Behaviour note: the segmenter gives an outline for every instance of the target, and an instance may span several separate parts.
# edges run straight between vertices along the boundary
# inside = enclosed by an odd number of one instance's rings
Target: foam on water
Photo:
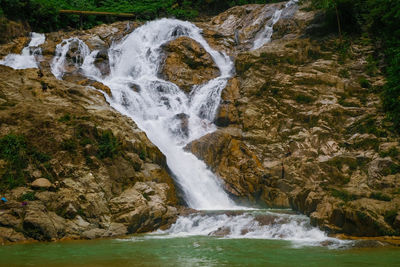
[[[141,129],[145,131],[151,141],[166,155],[168,164],[183,192],[187,203],[193,209],[229,209],[240,208],[231,200],[223,189],[219,179],[208,169],[206,165],[192,154],[184,151],[184,146],[190,142],[216,129],[212,122],[215,116],[220,100],[221,91],[225,88],[233,70],[233,63],[227,55],[212,49],[201,35],[201,30],[191,23],[172,19],[162,19],[148,23],[136,29],[119,43],[113,44],[108,53],[110,62],[111,72],[108,77],[102,77],[98,69],[93,64],[98,51],[90,51],[82,41],[76,38],[67,39],[57,46],[56,55],[51,65],[53,74],[58,78],[62,78],[65,72],[65,66],[68,52],[72,43],[78,42],[78,55],[84,59],[74,61],[79,63],[75,67],[80,69],[81,73],[92,79],[98,80],[111,88],[113,98],[107,98],[111,105],[120,112],[132,118]],[[159,71],[163,57],[162,45],[181,36],[188,36],[200,44],[211,56],[220,70],[220,76],[204,84],[196,86],[188,96],[178,86],[159,77]],[[182,129],[182,119],[187,120],[187,131]]]
[[[72,50],[73,50],[73,56],[72,61],[75,68],[79,69],[88,55],[90,54],[90,50],[88,46],[81,40],[78,38],[74,37],[62,41],[61,43],[56,46],[55,56],[51,63],[51,70],[53,74],[56,78],[61,79],[66,71],[65,66],[67,59],[67,53]],[[75,47],[71,48],[74,44]]]
[[[211,236],[223,238],[229,238],[266,239],[272,239],[293,241],[295,245],[304,245],[313,246],[323,244],[330,247],[335,248],[348,245],[349,241],[343,241],[329,237],[323,232],[317,228],[310,225],[310,221],[306,216],[293,214],[278,213],[260,210],[253,212],[245,212],[237,214],[226,214],[222,213],[216,214],[192,214],[188,216],[179,217],[176,223],[171,226],[170,229],[163,231],[159,230],[148,237],[151,238],[178,238],[194,236]]]
[[[185,199],[189,207],[199,210],[246,210],[246,208],[238,206],[229,198],[220,181],[207,167],[204,162],[200,161],[192,154],[185,151],[184,147],[190,142],[216,129],[213,122],[220,100],[220,95],[233,71],[233,62],[226,54],[213,50],[201,35],[201,30],[191,23],[173,19],[163,19],[147,23],[136,29],[119,43],[114,43],[108,51],[111,73],[104,78],[94,64],[98,51],[92,51],[80,40],[76,38],[65,40],[59,45],[51,66],[55,77],[63,78],[68,53],[73,42],[77,51],[74,55],[80,59],[74,61],[81,74],[107,85],[112,90],[112,97],[105,95],[110,104],[121,113],[132,118],[141,129],[145,131],[150,140],[166,155],[168,165],[184,194]],[[310,244],[319,244],[324,241],[340,242],[335,239],[331,239],[323,232],[311,226],[308,217],[290,214],[272,214],[266,211],[256,213],[249,211],[235,212],[220,212],[196,214],[180,217],[169,230],[156,232],[148,238],[182,237],[202,235],[207,236],[223,236],[223,238],[248,238],[281,239]],[[176,85],[161,78],[159,73],[163,58],[162,46],[181,36],[187,36],[198,42],[212,57],[220,71],[220,76],[201,85],[195,86],[190,94],[186,94]],[[182,118],[187,120],[187,131],[182,130]]]
[[[17,69],[38,68],[37,57],[41,56],[41,49],[38,47],[45,42],[45,35],[33,32],[29,35],[31,36],[31,40],[27,47],[22,49],[21,54],[10,54],[6,56],[3,60],[0,60],[0,64],[8,66]]]

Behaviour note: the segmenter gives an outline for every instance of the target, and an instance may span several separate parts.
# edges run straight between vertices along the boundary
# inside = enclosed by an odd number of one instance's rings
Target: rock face
[[[161,72],[162,77],[176,84],[183,90],[188,93],[191,91],[193,86],[196,85],[202,84],[218,76],[219,75],[219,71],[210,55],[206,52],[202,46],[192,39],[187,37],[180,37],[165,45],[163,48],[166,53],[165,63],[162,65]]]
[[[24,141],[23,149],[27,149],[27,164],[23,165],[21,174],[9,168],[10,161],[5,158],[0,158],[0,187],[8,202],[0,207],[0,242],[9,242],[29,240],[47,240],[108,237],[153,230],[171,224],[177,216],[178,199],[176,195],[174,183],[167,168],[165,156],[149,141],[144,133],[129,119],[110,108],[101,93],[89,87],[58,80],[45,72],[43,77],[39,78],[35,69],[17,71],[0,65],[0,138],[11,138],[16,135]],[[12,191],[4,179],[6,172],[12,173],[19,182]],[[44,81],[48,86],[46,90],[41,89]],[[28,187],[32,184],[33,189],[40,189],[34,191]]]
[[[315,13],[294,7],[282,14],[282,18],[275,26],[271,42],[254,51],[248,51],[264,20],[268,20],[279,4],[265,5],[250,5],[233,8],[215,17],[209,22],[198,23],[211,45],[235,57],[236,74],[229,82],[224,92],[215,122],[220,128],[215,132],[191,143],[187,148],[204,161],[224,180],[227,191],[237,197],[273,207],[289,207],[310,216],[312,223],[331,233],[343,233],[360,236],[399,235],[398,213],[400,202],[399,192],[400,180],[399,136],[390,129],[390,123],[385,121],[378,92],[385,80],[379,72],[369,72],[367,58],[372,54],[373,48],[363,45],[360,39],[353,40],[345,54],[341,54],[335,37],[312,35],[319,26],[314,24]],[[239,41],[235,40],[234,29],[238,29]]]
[[[215,121],[218,130],[190,143],[186,148],[207,164],[224,182],[225,189],[237,200],[275,207],[291,208],[310,217],[312,223],[331,233],[342,233],[359,236],[400,235],[400,138],[391,128],[382,111],[379,91],[386,81],[370,59],[374,49],[355,36],[351,42],[341,43],[333,34],[321,36],[315,14],[295,5],[283,12],[280,21],[275,24],[271,42],[256,50],[251,50],[254,40],[282,3],[266,5],[248,5],[232,8],[208,21],[196,23],[211,46],[234,57],[236,71],[223,92]],[[90,50],[99,49],[95,63],[101,74],[106,77],[110,70],[107,48],[139,25],[134,23],[120,22],[83,31],[50,33],[42,47],[44,60],[41,64],[45,75],[40,79],[34,70],[15,71],[0,65],[0,137],[24,136],[27,158],[22,170],[22,183],[10,190],[1,178],[0,184],[9,202],[0,208],[0,241],[47,240],[66,238],[96,238],[148,231],[169,225],[178,213],[179,201],[163,155],[132,122],[109,107],[101,93],[90,87],[95,87],[111,96],[110,88],[83,77],[75,64],[62,82],[49,75],[49,63],[54,56],[55,46],[65,38],[77,36],[87,44]],[[165,62],[160,68],[160,76],[176,84],[188,94],[194,86],[218,76],[219,72],[211,57],[198,43],[187,37],[179,37],[164,46]],[[22,37],[0,47],[1,56],[20,49],[28,41]],[[188,135],[188,114],[181,113],[176,116],[177,134]],[[33,190],[28,187],[34,180],[45,177],[53,185],[47,190]],[[12,171],[9,158],[0,158],[0,178]],[[221,228],[214,234],[223,236],[225,229]],[[132,90],[142,90],[132,83]],[[71,50],[70,59],[76,58]]]

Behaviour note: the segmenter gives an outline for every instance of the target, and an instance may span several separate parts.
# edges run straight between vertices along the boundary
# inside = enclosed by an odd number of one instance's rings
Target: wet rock
[[[165,61],[161,69],[160,73],[165,79],[174,83],[187,93],[191,91],[194,85],[202,84],[218,76],[219,74],[219,70],[213,61],[210,55],[206,52],[202,46],[192,39],[185,37],[180,37],[165,45],[163,48],[166,53]]]
[[[108,54],[108,50],[106,49],[101,49],[97,54],[95,59],[94,64],[100,72],[103,77],[109,75],[110,73],[110,66]]]
[[[190,151],[205,162],[209,166],[223,179],[225,183],[224,185],[226,190],[233,195],[239,197],[247,197],[254,202],[257,198],[262,186],[263,168],[256,155],[249,150],[245,144],[226,133],[216,132],[205,136],[188,144],[185,149]]]
[[[184,135],[182,136],[188,137],[189,135],[189,115],[188,115],[184,113],[180,113],[180,114],[175,115],[174,119],[178,121],[178,125],[177,134]]]

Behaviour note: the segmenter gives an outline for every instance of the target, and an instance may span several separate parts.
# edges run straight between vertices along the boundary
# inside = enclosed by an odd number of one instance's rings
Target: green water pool
[[[128,239],[89,241],[79,241],[48,243],[23,244],[0,246],[0,266],[127,266],[325,266],[400,266],[400,248],[357,248],[335,249],[318,246],[303,246],[289,241],[253,239],[230,239],[210,237],[158,238],[149,238],[145,236],[138,236]]]

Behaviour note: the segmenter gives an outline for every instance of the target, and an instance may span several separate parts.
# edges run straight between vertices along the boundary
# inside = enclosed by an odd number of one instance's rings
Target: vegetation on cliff
[[[73,1],[63,0],[0,0],[0,14],[3,13],[8,18],[12,20],[20,20],[28,22],[35,31],[53,31],[62,28],[72,27],[73,28],[90,28],[96,25],[106,22],[110,22],[116,18],[92,15],[86,16],[83,20],[79,15],[67,14],[58,14],[59,9],[94,11],[134,13],[137,19],[142,19],[147,20],[162,17],[170,16],[182,19],[190,19],[202,14],[216,13],[224,10],[232,6],[253,3],[265,3],[266,1],[258,0],[226,0],[222,1],[212,0],[195,0],[191,1],[183,0],[88,0],[77,0]],[[278,2],[275,0],[267,1],[267,2]]]
[[[400,29],[399,27],[400,23],[400,2],[391,0],[311,0],[313,7],[322,8],[325,12],[327,25],[331,27],[338,27],[339,33],[343,30],[345,35],[355,33],[362,34],[365,39],[376,45],[376,49],[375,58],[371,58],[371,61],[378,61],[380,52],[385,53],[387,83],[384,87],[382,93],[383,106],[387,114],[388,119],[394,123],[394,129],[400,132]]]

